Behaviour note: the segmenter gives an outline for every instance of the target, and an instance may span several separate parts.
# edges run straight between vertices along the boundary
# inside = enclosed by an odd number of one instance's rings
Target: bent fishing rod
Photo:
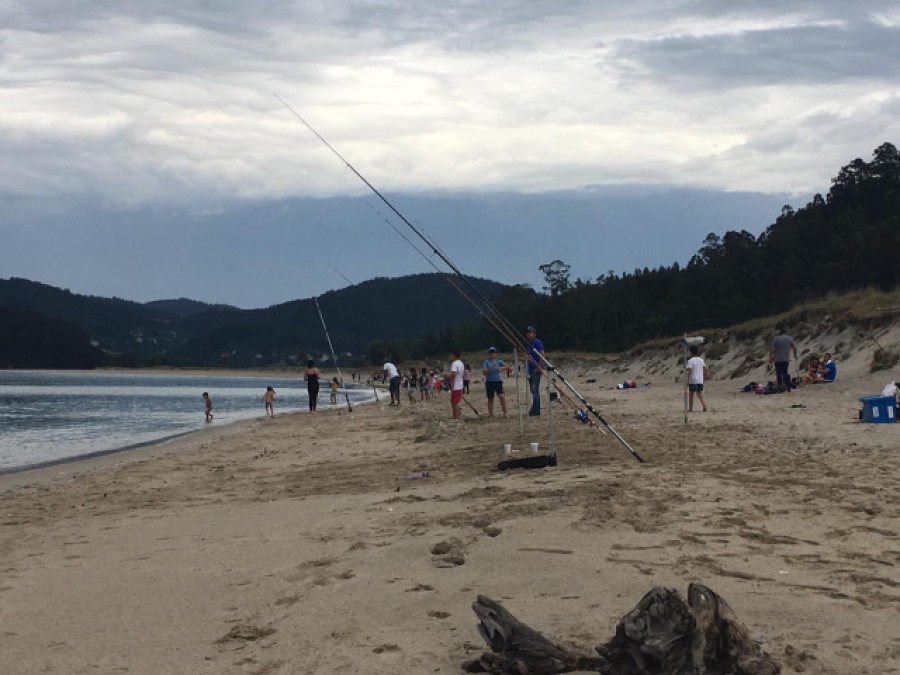
[[[345,158],[311,125],[282,98],[275,93],[276,98],[313,134],[415,234],[420,239],[429,247],[434,255],[438,256],[461,281],[478,296],[495,320],[490,322],[513,344],[521,346],[529,358],[531,358],[526,346],[510,323],[446,255],[442,252],[411,222],[367,179]],[[545,356],[535,351],[541,362],[537,364],[543,371],[549,371],[573,393],[591,414],[593,414],[638,461],[644,463],[643,459],[635,450],[568,381]],[[487,316],[488,312],[478,309]]]
[[[351,414],[353,411],[349,396],[345,386],[338,361],[320,306],[318,302],[318,298],[314,296],[314,302],[320,318],[323,328],[332,356],[338,374],[338,378],[342,387],[344,387],[344,393],[348,409]]]

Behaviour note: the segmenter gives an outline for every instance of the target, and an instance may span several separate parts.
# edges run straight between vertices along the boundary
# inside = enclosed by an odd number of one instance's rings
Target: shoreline
[[[140,449],[166,443],[179,438],[193,434],[203,433],[204,429],[195,429],[174,434],[157,439],[104,450],[99,450],[80,455],[49,460],[29,465],[6,468],[0,468],[0,477],[30,471],[53,467],[72,462],[77,462]],[[226,425],[236,424],[245,420],[237,420]]]
[[[63,458],[21,468],[7,469],[0,471],[0,494],[14,490],[24,484],[47,484],[63,476],[76,479],[83,475],[106,471],[167,454],[175,454],[203,441],[213,441],[222,436],[241,431],[237,427],[248,426],[259,419],[266,419],[261,417],[240,419],[213,427],[200,428],[171,435],[161,439],[133,444],[113,449],[96,451],[89,454]],[[289,413],[281,413],[285,416],[303,413],[302,410]]]
[[[254,416],[169,435],[160,439],[132,444],[107,450],[99,450],[86,454],[52,460],[22,467],[0,469],[0,495],[22,484],[14,478],[32,475],[36,479],[28,483],[45,483],[59,475],[55,470],[71,467],[85,467],[84,473],[91,473],[158,456],[157,450],[167,454],[180,452],[193,445],[192,441],[215,441],[220,437],[242,432],[253,424],[296,416],[302,417],[311,414],[308,410],[299,409],[278,413],[276,417]],[[344,414],[343,404],[335,407],[319,410],[317,414]],[[374,399],[353,403],[354,409],[375,404]],[[121,458],[121,462],[103,461]],[[77,477],[81,472],[76,471],[73,475]]]
[[[207,426],[169,433],[153,439],[98,450],[94,450],[81,454],[42,460],[31,464],[0,467],[0,477],[55,467],[71,463],[85,461],[169,443],[182,437],[209,432],[211,428]],[[68,374],[77,375],[90,374],[113,375],[158,375],[162,377],[170,377],[180,375],[195,377],[198,373],[163,370],[152,371],[137,369],[52,370],[34,369],[20,369],[3,371],[35,374],[64,375]],[[365,392],[368,398],[352,402],[353,407],[370,403],[369,387],[355,382],[344,382],[345,389],[360,392]],[[217,423],[215,428],[221,428],[264,417],[254,412],[245,417]],[[216,377],[264,379],[258,375],[243,373],[237,371],[220,372]],[[279,415],[304,414],[308,412],[303,406],[294,409],[288,408]],[[321,411],[326,411],[331,404],[324,404]],[[345,405],[343,400],[334,407]]]

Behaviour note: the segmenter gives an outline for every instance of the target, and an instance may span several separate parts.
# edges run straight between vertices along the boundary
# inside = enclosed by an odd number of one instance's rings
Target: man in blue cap
[[[536,328],[533,326],[529,326],[525,329],[527,370],[529,378],[529,386],[533,398],[533,402],[528,414],[531,416],[540,416],[540,385],[544,352],[544,346],[541,340],[536,337]]]

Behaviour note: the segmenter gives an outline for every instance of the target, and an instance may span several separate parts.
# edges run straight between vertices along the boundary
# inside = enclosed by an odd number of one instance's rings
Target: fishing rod
[[[340,276],[351,286],[356,285],[339,270],[335,267],[329,263],[329,267]]]
[[[556,368],[546,357],[535,350],[532,351],[541,361],[536,361],[525,347],[527,347],[511,324],[449,258],[445,255],[372,184],[313,127],[283,99],[275,93],[276,98],[312,133],[355,175],[418,237],[429,247],[434,255],[438,256],[459,279],[481,299],[493,319],[491,322],[512,344],[522,346],[526,356],[544,372],[550,372],[576,396],[590,413],[594,415],[639,462],[644,462],[643,458],[633,448],[574,387]],[[482,311],[487,317],[488,312]]]
[[[426,366],[430,366],[433,372],[437,371],[443,373],[443,368],[439,363],[435,368],[435,362],[430,360],[425,360]],[[482,415],[475,406],[464,397],[466,396],[461,396],[461,400],[466,403],[473,412],[475,412],[476,416],[480,417]]]
[[[323,328],[338,374],[338,376],[341,386],[344,387],[344,393],[349,413],[353,412],[349,396],[345,386],[338,361],[320,306],[318,302],[318,298],[314,296],[314,302],[318,312]]]
[[[476,416],[480,417],[481,415],[480,413],[475,406],[470,403],[464,396],[461,396],[462,400],[475,412]]]

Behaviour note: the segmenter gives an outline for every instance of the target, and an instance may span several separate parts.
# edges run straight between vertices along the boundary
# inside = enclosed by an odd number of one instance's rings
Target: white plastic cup
[[[539,445],[537,442],[534,442],[530,444],[530,448],[532,453],[537,454]]]
[[[503,452],[506,454],[511,454],[512,452],[511,443],[507,443],[503,445]]]

